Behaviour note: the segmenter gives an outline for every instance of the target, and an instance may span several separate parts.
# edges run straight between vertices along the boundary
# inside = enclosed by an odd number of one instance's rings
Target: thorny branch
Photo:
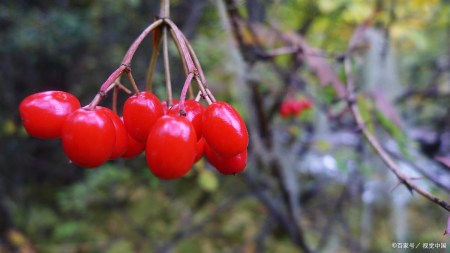
[[[382,146],[377,138],[367,129],[359,107],[355,100],[355,88],[352,71],[351,58],[351,54],[357,43],[358,36],[361,36],[361,32],[358,32],[358,29],[364,29],[366,24],[362,24],[355,32],[354,35],[350,41],[347,51],[344,57],[344,65],[346,77],[347,93],[347,103],[350,110],[362,135],[364,136],[371,146],[386,165],[396,176],[400,181],[403,184],[411,191],[415,191],[416,192],[450,212],[450,204],[429,192],[423,189],[414,183],[411,178],[404,174],[397,163]]]
[[[416,192],[450,212],[450,204],[436,196],[426,191],[417,185],[406,175],[402,172],[399,166],[396,162],[382,146],[376,136],[370,133],[366,127],[360,111],[355,99],[356,95],[351,66],[351,54],[356,50],[362,39],[362,30],[366,29],[376,15],[372,15],[367,21],[357,28],[353,36],[349,42],[348,51],[339,58],[343,60],[346,76],[346,86],[344,90],[340,89],[344,87],[333,86],[340,93],[344,92],[345,96],[340,96],[346,100],[349,108],[356,122],[357,126],[361,133],[373,148],[378,155],[387,166],[408,189]],[[265,52],[260,45],[256,45],[245,43],[240,30],[242,25],[241,18],[235,6],[235,1],[231,0],[226,0],[230,22],[233,28],[233,32],[246,61],[252,63],[257,57],[255,55],[251,56],[252,53],[260,56],[260,60],[266,60],[274,56],[278,53],[288,54],[291,53],[295,54],[302,53],[302,48],[290,47],[286,47],[274,50],[268,51],[270,53],[263,53]]]

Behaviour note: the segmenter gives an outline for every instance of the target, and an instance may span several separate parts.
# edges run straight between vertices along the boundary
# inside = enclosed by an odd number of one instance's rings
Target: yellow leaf
[[[219,183],[217,177],[214,173],[209,170],[202,170],[200,173],[197,181],[200,187],[204,190],[208,192],[213,192],[217,190]]]

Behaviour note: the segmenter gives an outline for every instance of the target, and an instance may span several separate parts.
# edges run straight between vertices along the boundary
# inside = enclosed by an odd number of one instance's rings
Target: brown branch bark
[[[351,58],[352,44],[351,46],[352,39],[349,44],[348,52],[345,56],[344,61],[344,66],[346,75],[347,93],[347,98],[348,106],[355,120],[357,126],[361,133],[385,164],[408,189],[416,192],[450,212],[450,204],[429,192],[423,189],[414,183],[411,178],[410,178],[402,172],[399,166],[382,146],[376,136],[369,132],[365,125],[364,121],[359,108],[355,100],[355,87],[352,73]]]

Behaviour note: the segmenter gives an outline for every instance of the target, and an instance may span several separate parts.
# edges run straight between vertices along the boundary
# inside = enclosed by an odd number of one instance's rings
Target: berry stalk
[[[194,76],[194,74],[193,73],[189,73],[183,86],[182,91],[180,97],[179,106],[180,104],[180,109],[179,113],[180,115],[184,115],[186,114],[185,109],[184,103],[185,101],[187,92],[191,82]]]
[[[159,27],[154,30],[153,35],[153,41],[152,39],[153,44],[153,48],[151,57],[147,73],[146,82],[146,91],[151,91],[152,89],[153,77],[157,59],[159,52],[160,45],[162,40],[161,39],[161,27]]]
[[[170,73],[169,53],[168,52],[168,42],[167,27],[163,27],[163,39],[162,37],[163,43],[163,51],[164,69],[166,88],[166,99],[168,108],[172,107],[172,89]]]
[[[133,43],[128,50],[123,59],[121,64],[107,79],[101,86],[99,91],[97,94],[88,106],[89,109],[93,109],[101,100],[106,94],[111,85],[113,85],[116,80],[125,72],[130,72],[130,68],[129,65],[137,49],[142,42],[148,34],[158,27],[163,23],[163,19],[158,19],[148,26],[138,37]],[[139,93],[137,87],[132,83],[134,89],[136,93]]]

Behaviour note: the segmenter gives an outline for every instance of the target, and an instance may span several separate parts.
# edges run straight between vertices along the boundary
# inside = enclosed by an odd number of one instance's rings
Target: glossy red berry
[[[205,146],[205,142],[203,138],[201,138],[201,139],[197,141],[196,148],[196,156],[194,160],[194,164],[195,163],[201,159],[204,153]]]
[[[168,108],[167,101],[165,100],[161,102],[161,103],[163,110],[164,115],[166,115],[168,111],[171,108]],[[172,101],[172,107],[178,103],[180,101],[177,99],[173,98]]]
[[[146,148],[146,161],[152,173],[157,177],[163,179],[175,179],[184,176],[190,169],[194,162],[196,154],[196,145],[197,141],[195,131],[191,123],[183,117],[179,116],[171,116],[167,115],[158,119],[148,137]]]
[[[126,159],[130,159],[135,157],[139,155],[145,150],[146,144],[141,142],[139,142],[137,141],[128,134],[128,144],[127,149],[123,155],[121,156]]]
[[[222,157],[213,150],[206,144],[204,148],[205,148],[204,152],[206,157],[210,164],[214,166],[221,174],[227,175],[231,175],[236,174],[241,172],[245,169],[247,162],[247,150],[241,153],[231,157],[225,158]]]
[[[134,95],[130,97],[125,101],[123,111],[123,117],[126,129],[133,138],[138,141],[145,143],[147,139],[149,133],[157,119],[163,115],[163,109],[161,103],[157,97],[153,94],[149,92],[143,91],[138,95]]]
[[[215,102],[206,108],[203,114],[202,123],[202,134],[207,144],[222,157],[231,157],[241,153],[247,149],[249,139],[246,126],[243,120],[237,111],[230,105],[224,102]]]
[[[62,143],[64,151],[73,163],[86,168],[93,168],[99,166],[108,160],[113,152],[115,144],[115,127],[109,115],[102,110],[97,109],[91,110],[83,108],[80,108],[68,116],[63,126],[62,133]]]
[[[47,91],[45,92],[35,93],[25,98],[19,105],[19,112],[25,128],[29,135],[37,138],[48,139],[61,137],[61,133],[62,127],[68,115],[79,108],[80,108],[80,103],[76,97],[69,93],[61,91]]]
[[[120,117],[111,110],[107,108],[98,106],[95,108],[106,113],[110,118],[114,125],[115,129],[115,143],[113,151],[110,158],[112,160],[121,157],[123,153],[124,154],[127,149],[128,145],[128,133]]]
[[[185,108],[185,114],[186,112],[185,118],[189,121],[190,121],[194,128],[196,132],[197,138],[199,141],[202,136],[201,127],[202,129],[202,118],[203,112],[205,109],[202,104],[201,105],[198,101],[192,100],[186,100],[184,104]],[[175,116],[179,115],[180,105],[177,103],[170,108],[167,114]]]

